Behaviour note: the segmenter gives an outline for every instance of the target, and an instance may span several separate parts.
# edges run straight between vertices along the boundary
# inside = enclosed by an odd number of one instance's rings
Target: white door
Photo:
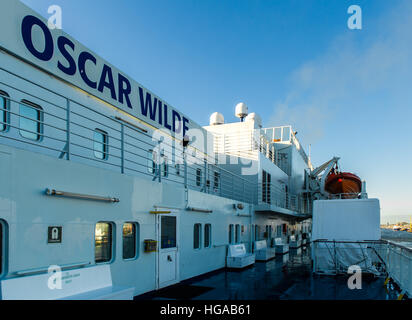
[[[160,215],[157,216],[158,220],[157,227],[158,225],[158,241],[159,245],[158,258],[158,288],[165,287],[179,282],[178,257],[179,259],[178,250],[178,219],[177,214],[173,213]]]

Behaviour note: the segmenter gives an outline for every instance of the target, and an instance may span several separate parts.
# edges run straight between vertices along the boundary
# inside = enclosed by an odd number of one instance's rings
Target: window
[[[157,161],[157,155],[156,151],[150,150],[149,149],[148,160],[148,172],[153,174],[156,173]]]
[[[234,226],[235,225],[231,224],[229,226],[229,244],[233,244],[234,237],[233,232],[234,234]]]
[[[219,188],[220,173],[216,172],[214,172],[214,187],[215,189]]]
[[[282,232],[285,236],[287,233],[287,224],[282,224],[283,229]]]
[[[207,248],[211,247],[211,224],[205,224],[205,232],[204,243],[204,247]]]
[[[277,237],[281,237],[282,235],[282,227],[281,225],[277,225],[276,230],[276,235]]]
[[[201,237],[201,224],[195,224],[194,227],[194,249],[200,249]]]
[[[108,157],[108,136],[107,132],[104,131],[99,129],[95,129],[94,134],[94,153],[95,157],[102,160],[106,160]]]
[[[258,241],[259,239],[259,231],[260,233],[259,226],[257,225],[255,225],[255,241]]]
[[[202,171],[199,167],[197,170],[196,168],[196,186],[201,186]]]
[[[8,98],[8,94],[0,90],[0,131],[6,131],[8,130],[9,118],[9,112],[8,112],[10,104],[10,100]]]
[[[161,249],[174,248],[176,247],[176,225],[177,221],[175,216],[162,216],[161,219]]]
[[[283,127],[282,132],[283,130],[282,135],[282,141],[290,141],[291,137],[291,132],[290,127],[286,126],[287,127]]]
[[[112,260],[112,241],[113,237],[112,232],[112,224],[107,222],[97,222],[95,230],[95,259],[96,263],[108,262]]]
[[[266,237],[267,239],[271,239],[272,237],[272,226],[270,225],[266,225]]]
[[[271,202],[271,194],[270,189],[271,191],[271,175],[265,171],[263,169],[262,174],[262,202],[264,202],[270,204]]]
[[[176,175],[180,175],[180,164],[176,164],[175,166],[176,170]]]
[[[133,259],[137,257],[137,244],[138,224],[136,223],[132,223],[128,222],[123,225],[123,259]]]
[[[42,108],[38,105],[28,101],[22,99],[22,103],[20,105],[20,135],[25,138],[36,141],[40,141],[42,137],[43,131],[43,113]]]
[[[168,177],[169,170],[168,163],[168,158],[167,156],[163,156],[163,164],[162,162],[163,175],[164,177]]]
[[[240,242],[240,225],[238,224],[236,224],[235,231],[235,242],[236,244]]]
[[[3,228],[3,224],[0,220],[0,276],[3,272],[3,235],[4,233]]]

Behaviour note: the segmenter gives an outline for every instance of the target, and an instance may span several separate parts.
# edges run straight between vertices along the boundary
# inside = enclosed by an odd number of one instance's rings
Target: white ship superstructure
[[[3,182],[0,186],[0,284],[3,299],[37,299],[66,298],[84,293],[83,298],[135,296],[226,267],[228,246],[242,243],[248,253],[253,254],[255,241],[265,240],[268,248],[276,248],[275,238],[288,244],[290,236],[300,237],[311,232],[312,195],[309,180],[313,167],[290,125],[264,129],[257,114],[242,114],[242,122],[224,123],[219,115],[214,117],[211,125],[202,127],[60,30],[49,30],[46,20],[18,1],[3,0],[0,7],[0,174]],[[63,290],[53,290],[46,284],[51,266],[58,266],[66,277]],[[93,279],[93,274],[106,280],[104,295]]]

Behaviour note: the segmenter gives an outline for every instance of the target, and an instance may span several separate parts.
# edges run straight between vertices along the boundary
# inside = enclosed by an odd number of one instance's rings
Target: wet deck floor
[[[348,276],[319,276],[311,274],[311,263],[309,249],[294,249],[288,254],[280,256],[266,262],[256,262],[253,266],[241,271],[223,269],[208,275],[195,279],[155,292],[136,297],[139,301],[141,299],[162,300],[166,299],[179,300],[308,300],[389,300],[396,299],[397,293],[393,291],[388,292],[383,285],[385,279],[364,276],[362,280],[362,289],[350,290],[347,285]]]

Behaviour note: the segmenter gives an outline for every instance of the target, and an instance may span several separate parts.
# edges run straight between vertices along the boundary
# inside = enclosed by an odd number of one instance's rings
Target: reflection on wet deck
[[[311,272],[310,250],[298,248],[283,256],[279,255],[267,262],[257,262],[252,266],[241,271],[225,269],[197,279],[185,281],[184,285],[178,285],[173,288],[174,292],[178,291],[180,286],[181,290],[188,290],[192,287],[197,289],[202,288],[209,288],[190,297],[194,300],[297,300],[335,300],[361,300],[365,299],[372,300],[379,300],[396,299],[396,292],[387,292],[383,284],[385,279],[364,276],[362,280],[362,289],[356,290],[350,290],[347,285],[349,275],[336,277],[328,276],[315,276]],[[166,289],[163,293],[144,297],[148,299],[155,299],[174,298],[166,292],[171,289]],[[176,299],[181,299],[177,295]]]

